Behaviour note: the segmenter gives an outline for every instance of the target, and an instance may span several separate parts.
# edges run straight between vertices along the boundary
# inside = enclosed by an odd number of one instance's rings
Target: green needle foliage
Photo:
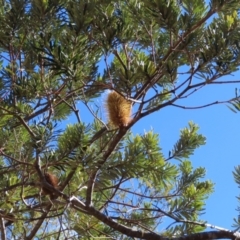
[[[132,133],[131,127],[138,124],[139,120],[163,108],[173,106],[187,109],[200,107],[181,105],[182,99],[189,98],[201,88],[214,84],[239,83],[218,79],[237,71],[240,64],[240,45],[239,41],[240,23],[239,15],[240,9],[239,0],[130,0],[126,1],[98,0],[2,0],[0,6],[0,223],[1,239],[152,239],[166,240],[171,239],[236,239],[237,233],[222,229],[208,230],[209,225],[204,220],[205,201],[213,191],[213,183],[205,178],[205,167],[194,168],[190,160],[195,150],[205,144],[205,137],[198,133],[199,128],[195,123],[189,122],[188,126],[180,130],[180,136],[167,156],[159,141],[160,136],[153,130],[140,134]],[[131,120],[127,126],[111,127],[101,110],[106,105],[102,100],[108,92],[113,90],[132,103],[132,111]],[[234,112],[240,110],[240,101],[237,89],[234,97],[226,101]],[[234,174],[236,182],[240,185],[240,168],[236,167]],[[239,229],[240,221],[235,218],[235,227]],[[55,176],[50,181],[46,172]],[[216,98],[216,102],[200,106],[201,107],[219,103]],[[58,178],[58,186],[51,181]]]

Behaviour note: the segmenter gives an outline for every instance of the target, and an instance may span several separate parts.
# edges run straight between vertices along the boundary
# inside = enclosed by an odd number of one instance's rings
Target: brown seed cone
[[[50,173],[45,173],[44,175],[47,182],[55,188],[58,188],[58,178],[54,175]],[[44,187],[43,186],[42,190],[45,195],[50,195],[51,200],[52,199],[56,197],[56,194],[54,193],[50,190]]]
[[[108,95],[106,103],[106,107],[108,114],[109,122],[115,127],[126,127],[130,123],[131,109],[131,102],[127,100],[122,96],[116,92],[114,91],[113,91],[108,94]]]

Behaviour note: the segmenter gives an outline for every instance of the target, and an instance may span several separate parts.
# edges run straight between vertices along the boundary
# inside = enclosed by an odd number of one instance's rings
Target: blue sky
[[[240,114],[234,113],[227,108],[226,104],[220,104],[201,109],[193,110],[186,110],[172,107],[168,107],[147,117],[136,124],[132,129],[134,133],[143,133],[144,130],[150,130],[152,127],[160,136],[160,144],[165,155],[168,156],[168,151],[172,149],[175,142],[178,140],[180,129],[185,127],[190,120],[198,124],[200,128],[199,132],[207,138],[206,145],[196,150],[194,155],[190,159],[195,167],[200,166],[205,167],[207,171],[206,175],[206,179],[211,179],[215,184],[215,191],[206,202],[206,214],[201,217],[210,224],[225,228],[231,229],[233,222],[233,217],[237,217],[238,214],[236,210],[238,203],[236,197],[239,193],[238,186],[235,184],[232,173],[234,166],[238,165],[240,161]],[[235,84],[221,85],[207,86],[184,101],[184,106],[197,106],[218,100],[225,100],[234,97],[235,88],[240,87]],[[240,79],[240,73],[238,72],[230,78],[235,80]],[[230,79],[229,77],[224,77],[222,80]]]

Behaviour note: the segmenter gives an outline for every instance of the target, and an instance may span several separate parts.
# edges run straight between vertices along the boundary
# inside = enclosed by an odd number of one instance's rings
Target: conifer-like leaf
[[[206,138],[202,135],[197,133],[197,132],[199,128],[197,125],[191,122],[189,122],[189,127],[182,130],[181,131],[180,138],[176,144],[175,145],[173,150],[172,151],[172,156],[175,158],[180,160],[184,158],[188,158],[198,146],[199,148],[200,146],[205,144]]]

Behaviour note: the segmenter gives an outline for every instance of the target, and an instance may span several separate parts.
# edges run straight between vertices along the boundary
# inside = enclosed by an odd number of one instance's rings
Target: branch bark
[[[0,217],[0,222],[1,234],[2,240],[6,240],[6,231],[3,217]]]
[[[130,228],[118,223],[109,217],[98,211],[98,210],[91,206],[86,206],[85,209],[91,214],[95,217],[115,230],[120,232],[130,237],[149,240],[203,240],[224,239],[230,239],[234,240],[240,239],[240,233],[238,232],[224,231],[212,231],[197,233],[175,238],[170,238],[164,237],[156,233],[152,232],[146,232],[138,230],[134,230]]]

